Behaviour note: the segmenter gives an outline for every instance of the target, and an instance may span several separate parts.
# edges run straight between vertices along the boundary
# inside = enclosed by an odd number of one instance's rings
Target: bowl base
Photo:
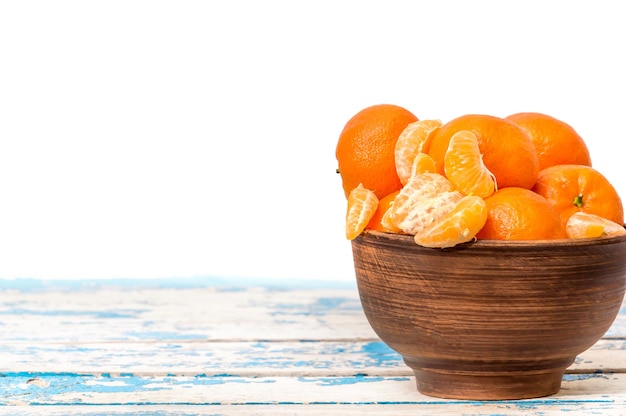
[[[560,390],[565,367],[541,372],[518,372],[505,374],[489,373],[470,373],[466,372],[460,373],[413,369],[416,379],[417,389],[420,393],[430,396],[442,398],[472,400],[510,400],[536,398],[555,394]]]

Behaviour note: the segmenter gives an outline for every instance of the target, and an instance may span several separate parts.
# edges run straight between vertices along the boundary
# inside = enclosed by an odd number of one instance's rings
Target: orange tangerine
[[[365,228],[376,211],[379,201],[374,192],[366,188],[360,184],[349,193],[347,202],[346,225],[346,238],[352,240],[358,236]]]
[[[487,219],[488,210],[484,199],[478,196],[466,196],[449,212],[438,220],[430,227],[415,235],[414,239],[417,244],[427,247],[440,248],[452,247],[459,244],[472,240],[484,225]]]
[[[393,211],[393,203],[386,211],[383,215],[381,219],[381,225],[385,230],[386,231],[396,233],[403,233],[402,229],[401,229],[393,223],[392,217]]]
[[[550,166],[562,164],[578,164],[592,166],[589,151],[582,137],[568,124],[554,117],[545,114],[533,112],[522,112],[508,116],[505,119],[513,122],[521,127],[527,133],[534,143],[539,162],[540,171]]]
[[[420,120],[409,124],[402,132],[398,138],[395,147],[395,162],[397,174],[402,184],[406,184],[410,178],[413,161],[418,154],[422,153],[426,153],[431,135],[432,131],[441,126],[442,122],[438,120]]]
[[[495,177],[487,168],[483,162],[476,135],[472,132],[468,130],[461,130],[453,135],[450,140],[444,159],[444,168],[446,176],[459,191],[466,195],[475,195],[485,198],[491,195],[497,188]]]
[[[544,197],[528,189],[515,187],[500,188],[485,200],[488,210],[487,220],[482,228],[476,235],[478,239],[501,240],[548,240],[566,238],[566,233],[558,212]]]
[[[389,211],[393,204],[396,197],[400,191],[398,190],[386,196],[379,201],[377,208],[374,214],[365,228],[374,230],[383,231],[394,231],[396,227],[392,228],[388,228],[390,227],[389,223],[383,223],[383,218],[385,214]]]
[[[470,130],[476,135],[485,166],[495,175],[499,188],[510,187],[520,187],[530,189],[536,181],[539,170],[539,162],[533,142],[526,132],[519,126],[511,121],[494,116],[479,114],[468,114],[456,118],[446,123],[441,127],[433,132],[430,141],[428,152],[436,161],[439,172],[444,174],[444,160],[451,137],[460,130]]]
[[[620,224],[624,224],[624,212],[621,198],[616,190],[604,175],[590,166],[582,165],[565,164],[551,166],[540,171],[538,179],[532,190],[544,197],[554,206],[561,216],[564,226],[570,216],[576,212],[581,211],[597,215]]]
[[[433,158],[429,155],[425,153],[418,153],[415,157],[412,164],[410,176],[411,177],[421,173],[430,172],[436,173],[437,171],[436,163]]]
[[[392,192],[399,190],[402,186],[396,171],[394,150],[399,136],[408,124],[417,121],[417,117],[408,110],[400,106],[389,104],[379,104],[362,109],[347,122],[339,136],[336,149],[336,156],[338,164],[337,172],[341,175],[342,184],[346,197],[360,182],[366,188],[372,190],[376,195],[380,199]]]
[[[453,209],[463,196],[460,192],[454,190],[450,181],[441,174],[426,172],[412,177],[395,198],[391,213],[391,222],[405,233],[414,235],[426,228]]]
[[[569,238],[591,238],[615,236],[626,234],[626,229],[621,225],[600,216],[579,211],[570,216],[566,224],[566,231]]]

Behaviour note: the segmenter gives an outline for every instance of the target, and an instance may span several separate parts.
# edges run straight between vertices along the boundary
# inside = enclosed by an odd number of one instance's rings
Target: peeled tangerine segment
[[[434,159],[429,155],[425,153],[418,153],[414,159],[412,165],[410,177],[412,177],[422,173],[429,172],[437,172],[436,163]]]
[[[351,191],[348,197],[348,203],[346,217],[346,237],[350,240],[352,240],[358,236],[365,228],[376,211],[379,201],[374,192],[365,188],[362,184],[360,184]]]
[[[395,198],[390,216],[394,225],[407,234],[415,235],[428,227],[453,209],[463,196],[460,192],[454,190],[451,182],[442,175],[437,173],[426,172],[412,177]]]
[[[411,176],[411,171],[415,157],[421,153],[426,153],[431,132],[442,126],[441,120],[419,120],[408,125],[403,131],[396,142],[395,151],[395,157],[396,171],[401,183],[405,185]]]
[[[476,196],[465,196],[454,208],[454,209],[439,219],[430,227],[415,235],[414,239],[416,243],[422,246],[436,248],[444,248],[451,247],[469,241],[474,238],[486,222],[488,214],[487,206],[483,198]]]
[[[592,238],[616,236],[626,234],[626,229],[621,225],[615,222],[609,220],[598,215],[579,211],[570,216],[566,224],[566,232],[569,238]]]
[[[444,159],[444,169],[446,176],[452,183],[455,187],[465,195],[476,195],[485,198],[491,195],[497,188],[495,177],[484,164],[482,159],[476,135],[472,132],[467,130],[461,130],[453,135],[450,140]]]
[[[391,205],[383,215],[381,219],[381,224],[386,231],[397,233],[401,233],[403,231],[393,223],[392,219],[393,209],[393,205]]]

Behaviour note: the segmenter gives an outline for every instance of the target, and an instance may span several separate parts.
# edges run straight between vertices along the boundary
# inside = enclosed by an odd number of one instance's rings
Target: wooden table
[[[196,415],[462,415],[542,415],[566,412],[573,415],[626,415],[626,308],[603,339],[577,359],[566,373],[558,395],[530,400],[491,402],[443,400],[418,394],[412,374],[399,357],[376,337],[363,315],[355,285],[349,282],[263,281],[228,279],[183,279],[177,280],[64,281],[0,280],[0,415],[117,415],[121,414]]]

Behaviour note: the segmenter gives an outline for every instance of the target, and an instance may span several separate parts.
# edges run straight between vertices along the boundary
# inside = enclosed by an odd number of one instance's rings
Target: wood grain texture
[[[350,416],[412,415],[427,416],[457,415],[470,416],[542,416],[559,414],[586,415],[623,416],[623,403],[606,401],[574,402],[563,401],[557,409],[552,401],[541,403],[462,403],[450,405],[446,403],[368,404],[353,405],[349,404],[291,404],[230,406],[212,405],[136,405],[122,406],[108,405],[98,406],[86,405],[18,407],[0,408],[0,416],[70,416],[81,415],[100,416],[109,415],[142,416],[146,415],[161,416],[325,416],[333,415]]]
[[[138,376],[207,376],[230,375],[244,377],[254,377],[267,372],[277,376],[293,376],[344,377],[356,374],[373,374],[383,376],[412,376],[412,371],[404,362],[401,356],[379,340],[363,341],[260,341],[240,342],[212,341],[190,342],[186,341],[162,342],[156,341],[63,343],[17,342],[0,344],[0,370],[6,373],[65,373],[99,375],[106,374],[111,375],[130,374]],[[566,371],[570,374],[626,372],[626,340],[601,340],[596,344],[581,354]]]
[[[315,339],[316,334],[321,334],[324,340],[341,340],[359,338],[371,339],[376,337],[365,319],[355,289],[278,289],[274,287],[207,287],[179,288],[94,286],[77,284],[39,291],[9,289],[3,292],[0,307],[0,339],[7,341],[34,340],[38,337],[43,341],[136,341],[155,339],[170,341],[227,340],[284,340],[286,336],[293,340]]]
[[[166,376],[100,376],[69,374],[8,374],[10,382],[2,381],[1,387],[5,394],[0,400],[1,404],[40,406],[63,405],[106,405],[114,403],[125,405],[181,405],[185,404],[208,405],[276,405],[297,404],[308,405],[323,404],[327,405],[346,404],[358,405],[377,404],[426,404],[445,403],[452,407],[469,403],[480,404],[486,402],[469,400],[447,400],[421,394],[415,390],[415,383],[412,377],[390,377],[357,375],[346,377],[245,377],[223,376],[206,377]],[[530,399],[520,403],[546,403],[559,400],[588,402],[597,401],[612,402],[625,400],[624,390],[625,376],[621,374],[587,374],[564,376],[563,387],[557,395],[547,398]]]

